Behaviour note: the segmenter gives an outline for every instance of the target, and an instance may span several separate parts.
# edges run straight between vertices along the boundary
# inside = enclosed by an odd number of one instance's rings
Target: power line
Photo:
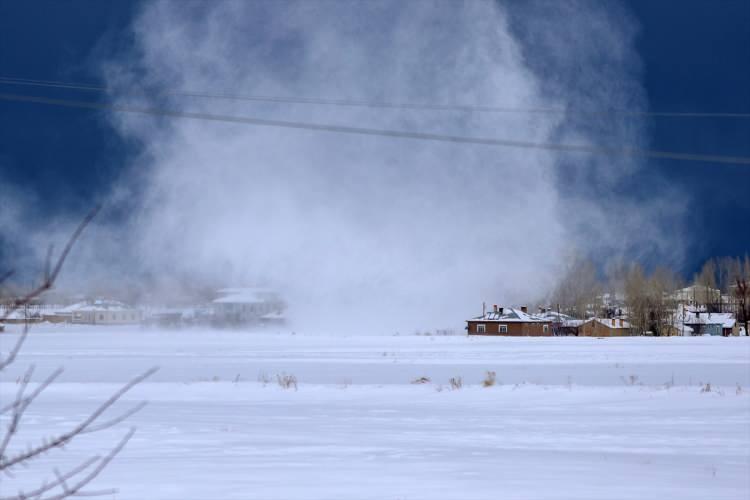
[[[501,139],[458,136],[429,133],[377,129],[328,124],[308,123],[206,113],[153,108],[127,105],[112,104],[0,93],[0,100],[46,104],[76,108],[103,110],[148,115],[195,119],[270,127],[276,127],[397,138],[519,148],[602,155],[638,157],[729,164],[750,165],[750,157],[735,157],[716,155],[706,155],[649,150],[628,147],[612,148],[603,148],[590,146],[546,143]]]
[[[167,90],[160,91],[160,94],[186,97],[258,102],[316,105],[328,105],[350,107],[446,111],[528,114],[564,114],[569,112],[565,109],[543,108],[525,108],[490,106],[481,106],[417,103],[400,103],[381,101],[371,101],[298,97],[251,95],[241,95],[226,93],[212,93],[192,91]],[[750,113],[692,112],[631,111],[613,109],[605,111],[599,114],[615,114],[625,116],[671,118],[696,118],[745,119],[750,118]],[[42,80],[26,79],[0,76],[0,84],[23,86],[30,86],[98,92],[108,92],[114,90],[105,86],[78,83]],[[594,113],[583,113],[588,116]]]

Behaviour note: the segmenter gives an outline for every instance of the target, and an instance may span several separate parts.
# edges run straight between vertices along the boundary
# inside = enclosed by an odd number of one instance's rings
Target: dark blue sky
[[[746,0],[676,0],[670,1],[632,0],[627,3],[641,26],[637,47],[644,65],[644,84],[651,110],[667,111],[750,112],[750,3]],[[35,191],[43,202],[37,206],[39,214],[85,210],[97,194],[108,186],[137,151],[137,145],[124,143],[99,112],[0,101],[0,173],[4,183]],[[126,50],[131,41],[128,29],[137,8],[138,2],[56,1],[23,2],[0,0],[0,76],[97,83],[98,65],[110,55]],[[692,201],[687,215],[690,227],[696,230],[683,271],[690,274],[706,258],[713,255],[741,255],[750,250],[750,167],[665,161],[651,163],[658,173],[672,180]],[[649,129],[652,149],[750,157],[750,120],[682,119],[652,119]],[[45,94],[45,91],[0,84],[0,92]],[[648,182],[641,183],[645,195],[659,196],[659,192],[648,193]],[[55,96],[82,97],[78,95],[57,92]]]

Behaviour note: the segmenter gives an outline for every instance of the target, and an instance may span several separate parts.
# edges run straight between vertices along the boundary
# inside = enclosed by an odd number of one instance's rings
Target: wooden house
[[[583,323],[580,328],[578,335],[596,337],[622,337],[631,335],[631,327],[628,321],[621,318],[591,318]]]
[[[519,309],[494,306],[492,312],[486,312],[481,316],[467,320],[467,330],[469,335],[510,336],[552,336],[551,321],[528,313],[527,308],[523,306]]]

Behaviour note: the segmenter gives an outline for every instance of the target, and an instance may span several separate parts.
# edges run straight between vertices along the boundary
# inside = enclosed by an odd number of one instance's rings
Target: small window
[[[117,320],[117,314],[115,313],[113,313],[113,320]]]
[[[485,324],[477,324],[477,330],[476,328],[477,333],[485,333],[486,331]]]
[[[543,327],[543,331],[544,333],[548,333],[549,329],[549,326],[546,324],[544,324]]]
[[[99,320],[102,321],[104,320],[104,318],[103,314],[100,314],[99,316]]]
[[[499,333],[507,333],[508,331],[508,327],[506,324],[502,324],[500,325],[499,326]]]
[[[131,320],[135,320],[136,318],[135,319],[135,314],[131,314]]]

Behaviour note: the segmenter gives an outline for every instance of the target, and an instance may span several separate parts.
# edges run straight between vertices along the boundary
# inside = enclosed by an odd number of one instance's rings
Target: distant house
[[[77,304],[65,310],[64,314],[70,313],[70,322],[80,324],[112,325],[133,324],[141,323],[142,317],[142,311],[118,301],[108,300],[96,300],[94,301]]]
[[[20,308],[4,315],[4,322],[8,324],[38,323],[42,321],[41,315],[36,307],[32,308]]]
[[[551,320],[528,313],[527,308],[523,306],[519,309],[494,306],[492,311],[478,317],[467,320],[467,330],[469,335],[517,336],[552,336]]]
[[[581,335],[595,337],[619,337],[631,335],[631,328],[629,322],[621,318],[591,318],[582,324],[579,331]]]
[[[692,336],[694,333],[693,329],[690,326],[682,324],[676,323],[672,325],[667,325],[663,326],[663,336]]]
[[[73,323],[73,313],[80,308],[90,305],[89,303],[84,301],[85,302],[80,302],[70,305],[44,311],[42,314],[43,321],[54,323]]]
[[[565,314],[547,309],[540,309],[540,312],[536,316],[541,319],[548,319],[551,323],[553,335],[560,336],[575,336],[579,335],[579,330],[584,321]]]
[[[717,289],[702,285],[692,285],[678,290],[673,293],[672,298],[676,301],[682,303],[694,305],[702,305],[719,303],[721,300],[721,292]]]
[[[697,309],[690,309],[684,308],[678,315],[675,321],[676,325],[683,325],[691,329],[693,335],[702,335],[706,334],[718,336],[738,336],[740,333],[740,329],[735,317],[732,313],[712,313]]]
[[[284,316],[285,304],[275,290],[263,288],[228,288],[217,291],[219,297],[213,301],[215,323],[219,325],[266,324],[283,322]]]

